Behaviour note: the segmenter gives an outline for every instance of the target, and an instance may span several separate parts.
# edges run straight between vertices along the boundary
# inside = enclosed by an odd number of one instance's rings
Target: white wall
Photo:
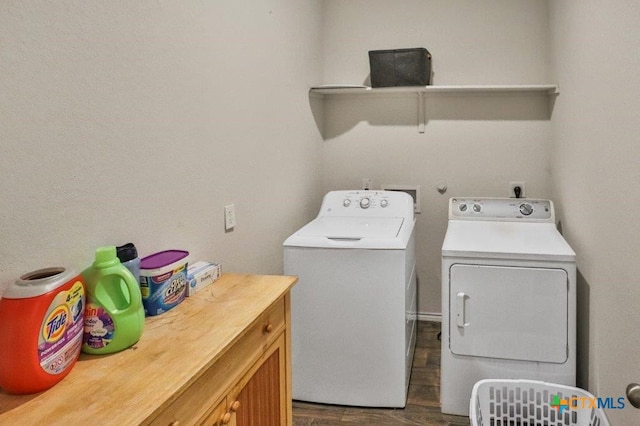
[[[0,3],[0,282],[7,282],[30,270],[57,265],[82,269],[92,261],[95,247],[134,241],[142,255],[170,248],[190,249],[193,258],[220,261],[226,271],[282,273],[282,241],[315,214],[322,194],[320,176],[321,139],[309,107],[307,88],[321,79],[320,44],[321,3],[310,0],[184,2],[120,1],[65,1],[61,2],[15,1]],[[232,233],[224,232],[223,206],[235,202],[238,226]]]
[[[640,42],[640,3],[619,0],[605,3],[592,0],[552,2],[551,15],[555,71],[561,90],[553,116],[553,142],[551,146],[551,161],[554,198],[560,201],[564,234],[576,251],[579,274],[578,291],[579,383],[601,397],[622,397],[629,382],[640,383],[640,308],[640,238],[640,222],[637,214],[640,203],[640,142],[640,82],[638,78]],[[628,404],[624,410],[606,410],[613,425],[640,424],[640,412]]]
[[[165,2],[119,0],[110,2],[63,1],[54,3],[32,1],[0,2],[0,284],[34,269],[57,264],[81,269],[91,261],[96,246],[134,241],[142,254],[169,248],[188,248],[196,259],[219,260],[227,271],[280,273],[282,240],[315,215],[324,191],[359,186],[365,176],[379,183],[422,184],[423,212],[418,218],[421,294],[420,309],[427,314],[440,312],[439,250],[446,226],[446,199],[456,195],[504,196],[509,180],[526,180],[528,196],[553,197],[561,212],[563,232],[578,254],[580,382],[601,396],[621,397],[628,382],[640,382],[639,294],[639,228],[635,206],[640,205],[639,84],[637,79],[640,6],[632,2],[563,1],[551,2],[526,0],[432,0],[267,1]],[[434,56],[434,84],[510,84],[560,82],[560,93],[551,116],[541,100],[504,97],[428,98],[426,133],[417,134],[415,99],[404,97],[320,100],[307,98],[307,87],[320,83],[367,83],[369,49],[426,46]],[[234,232],[224,233],[222,205],[236,203],[239,226]],[[612,424],[637,424],[637,409],[608,410]],[[443,197],[434,190],[440,180],[450,189]],[[549,64],[551,46],[555,67]]]
[[[441,290],[440,250],[446,228],[448,198],[455,196],[508,196],[509,181],[526,181],[527,196],[547,198],[550,194],[550,179],[548,167],[548,145],[550,138],[550,111],[546,97],[507,96],[439,96],[426,99],[427,123],[424,134],[419,134],[417,128],[417,98],[404,96],[326,98],[324,102],[324,177],[324,190],[358,188],[363,178],[373,178],[375,189],[381,184],[418,184],[423,191],[422,212],[417,218],[417,245],[419,288],[419,312],[428,315],[441,313]],[[368,83],[369,66],[368,50],[414,47],[426,47],[433,55],[434,84],[538,84],[552,82],[549,66],[549,35],[547,1],[487,0],[483,1],[357,0],[327,0],[324,25],[324,83]],[[446,183],[449,189],[445,195],[438,194],[435,186],[440,182]]]

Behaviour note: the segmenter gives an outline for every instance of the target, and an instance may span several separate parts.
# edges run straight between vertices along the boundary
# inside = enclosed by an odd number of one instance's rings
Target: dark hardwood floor
[[[445,415],[440,412],[439,397],[440,365],[440,342],[437,338],[441,323],[435,322],[429,322],[419,321],[416,349],[412,370],[407,403],[405,409],[389,409],[365,408],[315,404],[298,401],[293,402],[293,426],[322,425],[340,425],[344,424],[373,426],[378,425],[463,425],[467,426],[471,423],[467,417]]]

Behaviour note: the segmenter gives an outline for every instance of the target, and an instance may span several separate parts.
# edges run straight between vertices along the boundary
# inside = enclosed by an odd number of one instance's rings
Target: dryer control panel
[[[449,205],[449,220],[473,220],[508,221],[555,222],[555,218],[553,204],[551,200],[527,199],[505,198],[451,198]]]

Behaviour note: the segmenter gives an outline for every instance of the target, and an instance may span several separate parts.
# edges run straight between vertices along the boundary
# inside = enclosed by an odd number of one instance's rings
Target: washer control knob
[[[351,203],[351,200],[349,199],[344,199],[343,204],[344,207],[349,207]]]
[[[366,209],[370,207],[370,199],[367,197],[365,197],[360,200],[360,206],[362,209]]]
[[[384,199],[383,198],[380,202],[380,206],[383,208],[387,207],[388,205],[388,200]]]
[[[519,206],[520,213],[526,216],[528,216],[532,214],[533,213],[533,209],[532,205],[527,203],[524,203]]]
[[[463,212],[467,211],[468,208],[467,204],[461,204],[459,205],[459,209],[462,213]]]
[[[479,204],[474,204],[473,207],[474,212],[478,213],[481,212],[482,208],[483,207]]]

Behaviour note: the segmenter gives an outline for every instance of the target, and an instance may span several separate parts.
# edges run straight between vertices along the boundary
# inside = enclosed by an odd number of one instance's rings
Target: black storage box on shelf
[[[410,48],[408,49],[378,50],[369,51],[371,87],[420,86],[431,85],[431,54],[424,48]]]

